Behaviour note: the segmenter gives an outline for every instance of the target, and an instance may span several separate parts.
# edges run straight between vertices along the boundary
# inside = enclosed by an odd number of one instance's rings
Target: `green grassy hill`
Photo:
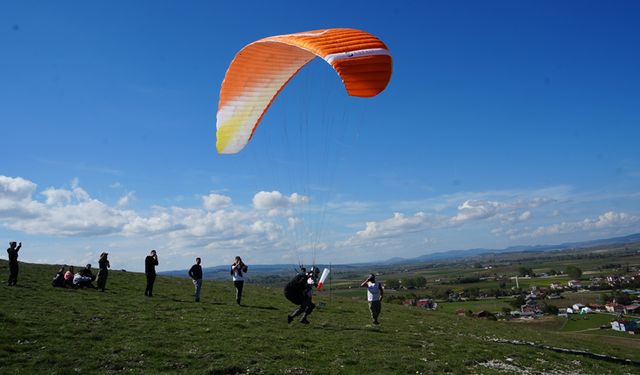
[[[506,343],[507,340],[519,340],[557,347],[582,350],[640,362],[640,341],[625,336],[613,337],[562,331],[557,325],[500,322],[456,316],[449,311],[429,311],[397,305],[383,304],[380,327],[370,325],[364,290],[358,297],[330,297],[325,293],[319,293],[314,300],[321,305],[310,318],[308,327],[297,322],[287,325],[286,316],[294,307],[283,297],[281,288],[267,288],[250,284],[245,286],[244,306],[235,305],[233,283],[205,281],[201,303],[192,302],[193,285],[186,279],[158,277],[153,298],[143,296],[145,283],[144,274],[111,271],[106,292],[54,288],[49,284],[57,266],[22,264],[17,288],[0,284],[0,374],[178,373],[193,374],[421,374],[444,373],[467,374],[529,373],[534,374],[636,374],[640,367],[529,346]],[[7,261],[0,261],[0,277],[3,281],[8,276]]]

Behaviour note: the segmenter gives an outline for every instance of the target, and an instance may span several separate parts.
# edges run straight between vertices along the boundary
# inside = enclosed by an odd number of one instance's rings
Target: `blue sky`
[[[151,249],[158,249],[161,270],[187,268],[200,255],[205,266],[224,264],[241,254],[249,264],[312,262],[339,263],[382,260],[395,256],[411,257],[443,250],[578,241],[640,232],[640,54],[638,47],[640,4],[630,1],[606,2],[416,1],[230,2],[120,1],[98,2],[63,1],[55,2],[6,1],[0,5],[0,127],[4,148],[0,162],[0,239],[23,241],[22,261],[50,263],[96,263],[99,252],[110,251],[113,267],[141,271],[143,256]],[[263,37],[330,27],[351,27],[368,31],[386,42],[393,56],[394,70],[388,89],[373,99],[347,97],[337,75],[324,61],[315,60],[297,75],[274,102],[245,150],[236,155],[216,155],[215,120],[220,85],[230,60],[244,45]]]

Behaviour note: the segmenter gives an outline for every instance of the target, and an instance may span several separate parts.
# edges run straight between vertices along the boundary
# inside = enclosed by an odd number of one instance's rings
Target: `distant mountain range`
[[[428,254],[412,258],[406,258],[396,257],[383,261],[337,265],[333,265],[334,268],[347,269],[351,268],[355,269],[377,265],[390,265],[408,263],[415,263],[437,261],[452,260],[491,254],[498,254],[522,252],[538,252],[555,251],[582,248],[588,248],[600,246],[622,245],[640,242],[640,233],[635,233],[627,236],[587,241],[566,243],[555,245],[514,246],[501,249],[478,248],[462,250],[452,250]],[[296,271],[298,266],[293,264],[274,264],[272,265],[250,265],[249,271],[253,274],[275,274],[292,273]],[[202,269],[207,279],[222,279],[230,277],[230,265],[217,266]],[[163,271],[159,274],[180,277],[188,277],[187,270]],[[315,265],[321,269],[330,265],[319,264]]]
[[[524,252],[538,252],[555,251],[582,248],[588,248],[600,246],[621,245],[640,242],[640,233],[636,233],[627,236],[587,241],[566,243],[555,245],[551,245],[513,246],[501,249],[496,249],[478,248],[463,250],[452,250],[428,254],[413,258],[405,258],[395,257],[383,262],[378,262],[378,264],[394,264],[408,262],[420,262],[442,260],[457,259],[482,255],[490,254]]]

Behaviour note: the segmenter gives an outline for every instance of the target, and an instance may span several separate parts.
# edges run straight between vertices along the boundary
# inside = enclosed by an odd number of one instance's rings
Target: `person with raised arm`
[[[15,241],[11,241],[7,250],[9,263],[9,269],[10,273],[8,281],[8,286],[15,286],[17,282],[17,278],[19,270],[18,259],[18,253],[22,246],[21,241],[19,244]]]
[[[361,287],[367,287],[367,298],[373,324],[378,325],[379,323],[378,318],[380,314],[381,310],[381,301],[383,297],[384,291],[382,284],[376,281],[375,275],[371,274],[370,276],[361,283]]]
[[[145,296],[152,297],[153,295],[153,288],[156,277],[155,267],[159,264],[156,250],[151,250],[149,255],[145,259],[145,273],[147,281],[145,292]]]

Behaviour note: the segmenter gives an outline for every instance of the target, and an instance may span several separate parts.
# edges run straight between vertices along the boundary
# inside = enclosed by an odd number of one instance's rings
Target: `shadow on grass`
[[[27,289],[35,290],[40,288],[32,286],[28,284],[18,284],[10,286],[5,284],[6,287],[10,288]]]
[[[244,305],[244,304],[240,306],[254,309],[267,310],[281,310],[277,308],[272,306],[264,306]]]
[[[313,329],[318,329],[332,331],[358,331],[378,333],[386,333],[378,326],[367,325],[359,326],[351,326],[347,325],[341,326],[325,324],[320,324],[313,327]]]
[[[210,305],[226,305],[226,303],[217,301],[211,301],[201,300],[201,302],[196,302],[192,299],[181,299],[173,297],[170,297],[165,299],[179,303],[190,304],[199,305],[197,304]]]

